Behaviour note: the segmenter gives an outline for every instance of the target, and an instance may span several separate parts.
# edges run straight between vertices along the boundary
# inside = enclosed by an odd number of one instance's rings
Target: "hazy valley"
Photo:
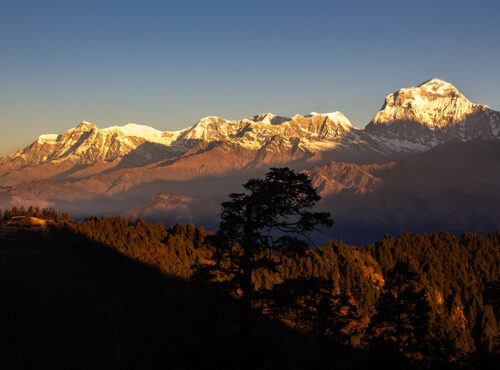
[[[334,228],[318,240],[338,238],[351,242],[367,242],[375,240],[385,232],[398,233],[405,231],[449,231],[459,233],[466,230],[485,231],[495,229],[500,218],[500,114],[483,105],[470,102],[452,85],[436,78],[414,87],[401,89],[386,97],[382,107],[365,129],[355,128],[341,112],[281,117],[268,113],[232,122],[218,117],[205,117],[191,127],[175,132],[163,132],[147,126],[130,124],[102,129],[86,121],[62,134],[43,135],[30,145],[0,159],[0,207],[37,205],[67,211],[74,217],[89,215],[129,215],[172,224],[181,221],[215,229],[218,223],[219,204],[229,193],[237,191],[248,178],[264,174],[269,167],[288,167],[309,173],[323,200],[318,207],[332,213],[336,223]]]

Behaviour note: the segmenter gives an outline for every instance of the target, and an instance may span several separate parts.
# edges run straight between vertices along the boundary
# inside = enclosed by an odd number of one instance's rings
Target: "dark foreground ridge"
[[[154,369],[158,368],[185,369],[219,368],[224,369],[360,369],[377,367],[390,369],[451,368],[494,368],[498,361],[498,325],[495,317],[498,301],[494,288],[500,277],[500,231],[485,234],[467,233],[458,238],[448,233],[415,235],[406,233],[397,238],[386,236],[373,245],[348,246],[339,241],[293,256],[275,255],[276,269],[255,272],[253,280],[261,296],[250,315],[242,308],[237,295],[226,293],[224,279],[204,281],[197,272],[198,266],[212,263],[213,250],[206,242],[211,233],[191,225],[178,225],[169,229],[140,220],[117,218],[90,218],[78,223],[53,211],[12,209],[0,225],[0,286],[2,327],[0,345],[1,369]]]

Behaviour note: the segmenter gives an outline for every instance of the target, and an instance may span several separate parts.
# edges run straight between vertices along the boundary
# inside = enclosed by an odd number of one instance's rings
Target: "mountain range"
[[[103,128],[85,121],[62,134],[42,135],[30,145],[0,159],[0,207],[37,205],[55,207],[69,212],[74,216],[123,214],[168,222],[191,222],[211,228],[216,228],[219,203],[231,192],[237,191],[248,178],[262,175],[271,167],[288,166],[300,171],[307,171],[323,199],[319,207],[331,211],[337,223],[326,237],[342,238],[349,242],[362,242],[377,238],[382,234],[404,231],[444,231],[461,232],[469,229],[490,230],[498,227],[500,206],[500,113],[484,105],[472,103],[448,82],[433,79],[417,86],[401,89],[387,96],[381,108],[364,129],[355,128],[341,112],[300,114],[290,118],[267,113],[240,120],[207,117],[185,129],[173,132],[157,130],[148,126],[133,124]]]

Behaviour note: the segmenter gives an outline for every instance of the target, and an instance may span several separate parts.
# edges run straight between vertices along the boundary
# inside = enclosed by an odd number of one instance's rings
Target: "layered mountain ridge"
[[[331,162],[325,165],[312,167],[307,172],[322,198],[318,208],[331,213],[335,221],[334,228],[313,237],[323,243],[332,238],[339,238],[352,243],[365,243],[379,238],[385,233],[396,235],[404,231],[423,232],[439,232],[443,230],[456,233],[472,230],[483,232],[497,230],[500,213],[500,140],[475,139],[467,142],[450,142],[398,162],[365,165],[337,162]],[[178,222],[190,222],[210,228],[216,228],[222,197],[181,197],[176,194],[163,193],[144,203],[138,204],[126,212],[126,216],[141,217],[151,221],[162,220],[167,223]],[[233,183],[235,190],[242,189]]]
[[[35,142],[13,154],[0,159],[0,167],[15,169],[43,164],[52,161],[70,160],[81,165],[88,165],[99,162],[112,162],[121,159],[145,143],[159,144],[164,147],[152,146],[142,149],[141,155],[151,161],[183,155],[201,143],[209,144],[216,142],[252,150],[264,149],[268,152],[288,150],[309,153],[321,152],[332,150],[339,152],[348,151],[357,146],[363,148],[362,154],[352,162],[371,162],[370,158],[363,158],[363,155],[376,153],[385,158],[395,155],[422,151],[451,140],[469,141],[477,137],[488,138],[500,138],[500,114],[483,105],[470,102],[451,84],[438,79],[433,79],[414,87],[401,89],[387,96],[381,109],[374,117],[364,130],[353,127],[348,119],[340,112],[320,114],[315,112],[305,116],[297,115],[292,118],[278,116],[268,113],[241,120],[228,120],[213,116],[204,118],[191,127],[174,132],[160,131],[148,126],[130,124],[101,129],[94,124],[84,121],[77,126],[60,135],[42,135]]]
[[[0,159],[0,207],[33,204],[58,207],[75,215],[123,213],[160,218],[162,212],[168,219],[187,218],[201,223],[204,218],[216,220],[217,202],[249,178],[262,175],[271,166],[288,166],[300,171],[307,170],[323,198],[336,198],[348,205],[350,199],[368,199],[400,176],[410,176],[401,164],[419,154],[444,145],[458,148],[460,143],[479,141],[500,143],[500,114],[486,106],[470,102],[450,83],[437,79],[432,79],[417,86],[401,89],[387,96],[382,107],[364,129],[355,128],[341,112],[298,114],[290,118],[267,113],[240,120],[228,120],[213,116],[203,118],[193,125],[179,131],[161,131],[148,126],[133,124],[103,128],[85,121],[62,134],[42,135],[30,145]],[[429,177],[428,172],[416,165],[411,169]],[[454,160],[448,159],[441,166],[456,165]],[[391,179],[384,176],[391,172]]]
[[[41,135],[35,142],[13,154],[0,159],[0,166],[10,169],[17,169],[45,164],[54,161],[60,162],[68,160],[80,165],[89,165],[99,162],[111,162],[122,159],[139,148],[143,149],[141,155],[152,162],[158,160],[167,159],[173,156],[182,156],[200,144],[216,143],[253,150],[260,150],[265,148],[267,152],[281,152],[288,151],[308,153],[329,149],[342,144],[347,144],[360,139],[353,131],[357,131],[339,111],[331,114],[314,114],[304,117],[297,115],[291,119],[267,114],[237,121],[231,121],[216,117],[206,117],[191,127],[175,132],[163,132],[147,126],[132,124],[101,129],[94,124],[84,121],[77,126],[60,135]],[[159,156],[159,146],[147,146],[148,151],[142,146],[146,143],[157,144],[163,146]]]

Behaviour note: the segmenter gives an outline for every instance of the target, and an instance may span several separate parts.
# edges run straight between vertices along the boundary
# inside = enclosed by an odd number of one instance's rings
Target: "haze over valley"
[[[451,83],[435,78],[415,86],[400,89],[384,98],[382,107],[364,129],[355,128],[341,112],[300,114],[288,118],[266,113],[235,121],[213,116],[202,118],[194,125],[175,132],[160,131],[148,126],[133,124],[103,128],[85,121],[63,133],[42,135],[30,145],[0,159],[0,208],[34,205],[68,211],[74,218],[89,215],[123,215],[163,221],[167,224],[186,221],[215,230],[218,223],[219,204],[232,192],[239,192],[241,184],[250,178],[264,174],[271,167],[287,167],[308,173],[323,199],[318,208],[332,212],[336,225],[327,235],[317,236],[318,240],[337,238],[350,242],[371,242],[385,233],[444,231],[459,232],[472,229],[482,231],[494,229],[500,213],[500,114],[487,106],[470,102]]]

